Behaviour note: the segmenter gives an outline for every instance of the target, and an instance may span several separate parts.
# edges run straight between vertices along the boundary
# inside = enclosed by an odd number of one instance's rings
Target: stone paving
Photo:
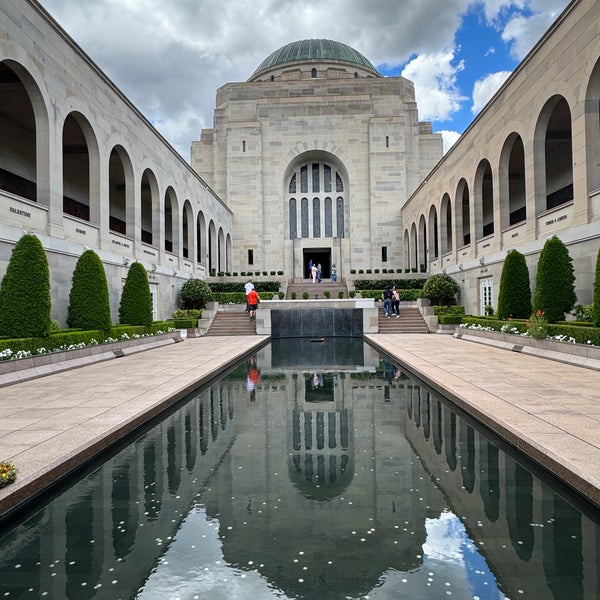
[[[191,338],[183,342],[68,371],[13,384],[0,389],[0,460],[11,460],[19,469],[18,481],[0,490],[0,516],[43,490],[47,484],[66,474],[181,398],[194,388],[219,375],[232,362],[252,352],[268,340],[266,336],[227,337]],[[600,372],[458,339],[445,335],[398,335],[374,334],[365,336],[374,345],[406,365],[408,370],[455,402],[468,413],[490,427],[499,435],[551,470],[595,503],[600,506]]]

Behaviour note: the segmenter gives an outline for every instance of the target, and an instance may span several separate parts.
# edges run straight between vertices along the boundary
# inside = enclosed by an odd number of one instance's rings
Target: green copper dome
[[[324,61],[331,61],[355,65],[367,70],[376,76],[381,76],[373,64],[360,53],[346,44],[326,39],[307,39],[290,43],[272,53],[261,63],[252,76],[251,80],[267,71],[289,63],[313,61],[317,62]]]

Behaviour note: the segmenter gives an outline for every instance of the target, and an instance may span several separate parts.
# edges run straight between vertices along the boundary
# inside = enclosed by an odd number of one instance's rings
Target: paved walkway
[[[18,481],[0,490],[0,515],[41,491],[48,482],[65,474],[186,394],[192,389],[216,376],[233,361],[244,356],[267,340],[262,336],[197,338],[70,371],[10,385],[0,390],[0,459],[13,461],[20,469]],[[408,369],[435,389],[443,389],[446,396],[539,462],[552,470],[600,506],[600,372],[457,339],[444,335],[376,335],[365,336],[375,345],[407,365]]]

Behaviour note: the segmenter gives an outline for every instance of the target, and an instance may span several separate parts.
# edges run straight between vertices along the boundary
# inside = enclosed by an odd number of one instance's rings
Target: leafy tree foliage
[[[0,335],[14,338],[25,337],[47,337],[51,324],[50,312],[51,308],[51,303],[49,273],[47,258],[40,240],[35,235],[27,234],[20,238],[14,246],[8,266],[0,287]]]
[[[149,326],[152,322],[152,301],[146,269],[138,262],[134,262],[130,268],[122,292],[119,310],[119,322],[122,324]]]
[[[600,327],[600,248],[597,255],[595,277],[593,288],[593,297],[592,320],[595,327]]]
[[[95,329],[109,332],[112,326],[107,279],[103,265],[98,255],[92,250],[86,250],[78,260],[73,274],[67,314],[67,323],[69,327],[87,330]]]
[[[200,309],[205,307],[207,302],[211,301],[212,297],[212,292],[210,287],[205,281],[195,278],[191,278],[182,285],[180,292],[181,307],[185,309]]]
[[[516,250],[510,250],[507,254],[503,266],[500,282],[497,313],[500,319],[504,319],[509,317],[520,318],[527,318],[531,316],[532,312],[530,280],[529,279],[529,272],[524,255]]]
[[[453,303],[456,295],[459,290],[459,285],[453,278],[446,274],[436,274],[428,278],[423,288],[422,296],[426,298],[430,299],[432,305],[449,305]]]
[[[539,257],[533,306],[533,312],[543,311],[549,323],[554,323],[564,319],[565,314],[572,310],[577,300],[575,292],[575,278],[572,260],[565,245],[556,235],[546,241]]]

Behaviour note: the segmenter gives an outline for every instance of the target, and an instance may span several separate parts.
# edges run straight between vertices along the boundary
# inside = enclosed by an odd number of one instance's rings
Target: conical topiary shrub
[[[0,335],[13,338],[22,337],[46,337],[49,333],[51,322],[50,316],[51,304],[49,274],[47,258],[41,243],[35,235],[27,234],[19,239],[13,249],[12,254],[0,287]]]
[[[80,257],[76,265],[73,275],[67,315],[67,323],[69,327],[85,330],[101,330],[108,333],[112,326],[107,280],[103,265],[98,255],[92,250],[87,250]]]
[[[572,310],[577,300],[575,292],[575,278],[572,260],[564,243],[558,237],[554,236],[547,240],[540,254],[537,271],[533,307],[533,312],[542,311],[549,323],[555,323],[560,320],[564,319],[564,315]]]
[[[516,250],[510,250],[507,254],[503,266],[500,282],[497,313],[499,319],[505,319],[509,317],[522,319],[530,317],[532,311],[530,282],[529,277],[529,272],[524,255]]]
[[[119,322],[122,324],[149,326],[152,322],[152,301],[146,269],[138,262],[134,262],[130,268],[122,292],[119,311]]]

